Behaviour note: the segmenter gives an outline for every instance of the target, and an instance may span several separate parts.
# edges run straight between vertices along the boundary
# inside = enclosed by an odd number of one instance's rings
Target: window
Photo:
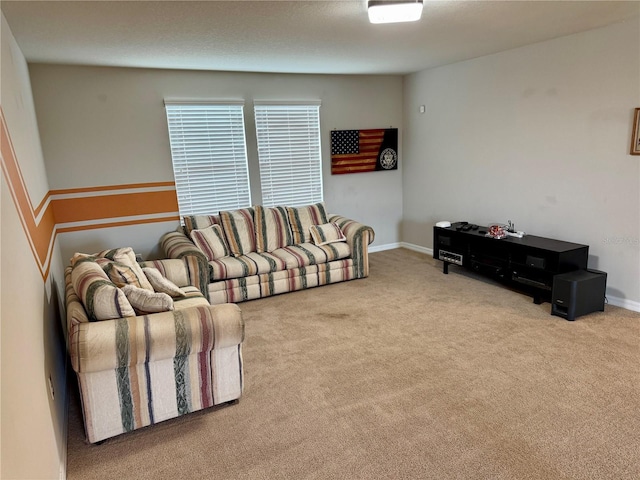
[[[247,207],[251,205],[245,137],[243,109],[243,102],[205,103],[165,102],[169,133],[173,166],[180,216],[204,214],[216,214],[221,210],[228,210]]]
[[[319,102],[306,102],[302,104],[292,104],[256,102],[254,108],[263,205],[268,206],[282,205],[297,206],[323,201],[321,151],[320,147]]]

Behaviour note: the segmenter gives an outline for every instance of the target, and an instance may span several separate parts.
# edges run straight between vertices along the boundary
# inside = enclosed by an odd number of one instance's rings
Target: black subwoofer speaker
[[[555,275],[554,278],[552,292],[552,305],[551,314],[559,316],[571,321],[580,316],[596,311],[604,311],[606,283],[606,273],[601,271],[593,270],[576,270],[576,271]]]

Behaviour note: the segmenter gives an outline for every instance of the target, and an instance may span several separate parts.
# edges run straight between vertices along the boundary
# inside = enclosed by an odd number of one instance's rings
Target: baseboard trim
[[[400,248],[404,248],[429,255],[433,255],[433,250],[429,248],[405,242],[397,242],[381,245],[371,247],[368,249],[369,253],[373,253],[378,252]]]
[[[374,247],[369,249],[370,252],[383,251],[398,248],[403,248],[433,256],[433,249],[410,243],[406,242],[398,242],[396,243],[388,244]],[[607,296],[608,304],[636,312],[640,312],[640,302],[612,296]]]
[[[368,250],[369,253],[372,253],[399,248],[401,247],[401,244],[396,242],[397,243],[393,243],[369,247]]]
[[[611,305],[627,309],[633,311],[640,312],[640,302],[638,302],[622,298],[610,296],[607,296],[608,304]]]
[[[422,253],[433,256],[433,249],[406,242],[400,242],[400,247],[408,249],[414,251]]]

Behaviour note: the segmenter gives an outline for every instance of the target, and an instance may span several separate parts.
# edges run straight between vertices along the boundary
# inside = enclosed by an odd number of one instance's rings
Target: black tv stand
[[[457,222],[448,227],[434,227],[434,258],[443,261],[443,273],[448,274],[450,265],[457,265],[486,275],[533,296],[534,303],[539,304],[550,300],[554,276],[558,274],[587,268],[589,246],[531,235],[526,235],[521,238],[510,236],[498,240],[485,235],[489,228],[483,227],[462,230],[462,222]]]

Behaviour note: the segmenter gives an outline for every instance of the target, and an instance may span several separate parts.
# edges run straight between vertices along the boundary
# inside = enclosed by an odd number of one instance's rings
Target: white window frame
[[[297,206],[311,204],[323,201],[322,159],[320,125],[320,100],[294,102],[280,101],[254,101],[254,112],[262,194],[262,204],[268,207],[280,205]]]
[[[180,217],[191,215],[213,215],[221,211],[249,207],[251,203],[251,194],[246,145],[244,114],[244,100],[195,102],[165,100],[165,105],[173,166]]]

